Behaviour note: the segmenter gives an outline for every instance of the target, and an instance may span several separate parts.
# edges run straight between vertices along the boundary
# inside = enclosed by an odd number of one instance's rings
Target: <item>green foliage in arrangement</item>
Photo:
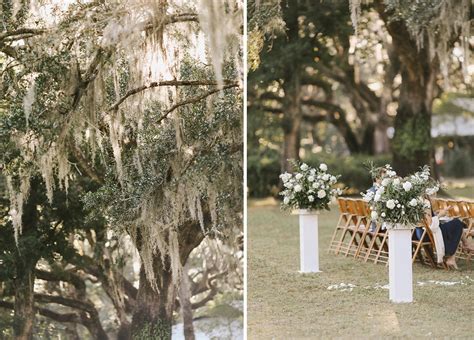
[[[282,208],[292,210],[302,209],[315,211],[324,210],[329,210],[329,205],[333,197],[341,194],[342,190],[336,187],[338,176],[331,175],[328,171],[327,165],[323,163],[314,168],[308,166],[307,164],[291,160],[294,170],[290,173],[287,172],[280,175],[280,179],[282,180],[284,189],[280,193],[283,198]]]
[[[385,224],[386,229],[392,229],[414,227],[418,225],[423,219],[426,213],[429,212],[430,204],[427,200],[428,197],[435,194],[439,189],[439,184],[430,177],[430,170],[428,166],[424,166],[420,171],[405,177],[399,177],[392,169],[389,165],[385,165],[381,171],[370,170],[373,173],[380,173],[374,179],[376,182],[373,188],[369,189],[363,195],[364,200],[371,206],[371,218]]]

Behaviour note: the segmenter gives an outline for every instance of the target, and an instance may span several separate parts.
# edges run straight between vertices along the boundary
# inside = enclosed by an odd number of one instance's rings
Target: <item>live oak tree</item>
[[[469,2],[432,0],[422,1],[334,1],[310,2],[302,1],[282,2],[269,0],[265,1],[249,1],[249,53],[251,70],[249,74],[249,114],[264,115],[263,123],[270,128],[276,125],[277,119],[267,117],[277,113],[283,135],[282,170],[285,170],[285,158],[298,158],[300,134],[305,125],[326,121],[335,126],[351,153],[388,152],[387,128],[393,124],[396,134],[390,144],[395,168],[403,174],[431,162],[430,121],[433,99],[442,93],[444,84],[452,77],[452,49],[456,46],[463,51],[462,71],[466,75],[469,62],[469,33],[470,23]],[[262,123],[258,118],[250,117],[249,141],[258,140],[262,132],[258,127],[252,129],[253,119]],[[356,119],[351,121],[346,117],[356,114]],[[297,110],[289,104],[299,102]],[[297,85],[297,90],[290,90]]]
[[[440,95],[442,89],[441,84],[449,81],[449,66],[452,62],[451,53],[456,44],[461,47],[464,55],[462,68],[465,75],[465,81],[468,81],[467,67],[469,63],[469,45],[472,10],[470,1],[430,0],[412,2],[412,1],[367,1],[367,8],[374,8],[384,22],[393,41],[394,52],[400,64],[401,82],[397,113],[394,124],[395,134],[392,143],[393,160],[395,169],[403,175],[416,170],[421,166],[432,163],[431,126],[431,120],[433,100]],[[361,1],[351,1],[353,23],[356,29],[361,11]]]
[[[242,167],[241,100],[239,90],[240,64],[241,2],[204,0],[197,6],[192,2],[140,1],[120,2],[60,3],[50,8],[55,16],[49,16],[40,8],[30,8],[26,2],[3,2],[0,47],[2,54],[2,144],[8,151],[2,157],[2,172],[6,179],[9,193],[10,217],[16,243],[20,243],[29,212],[28,203],[35,191],[32,179],[40,175],[45,186],[48,199],[53,202],[55,188],[67,191],[79,170],[101,186],[85,198],[87,209],[96,209],[116,231],[129,234],[140,254],[142,265],[131,327],[131,335],[138,338],[170,337],[172,319],[180,273],[190,253],[207,235],[233,243],[240,224]],[[15,307],[15,314],[21,317],[22,309],[32,310],[34,300],[26,296]],[[14,329],[17,337],[27,339],[31,336],[32,325],[24,324]],[[24,279],[25,291],[32,292],[32,265]]]
[[[281,116],[281,126],[284,133],[283,152],[283,159],[298,158],[299,142],[304,125],[314,126],[321,122],[326,122],[334,126],[337,132],[343,139],[349,152],[371,154],[386,151],[386,130],[389,118],[386,113],[387,105],[393,101],[393,91],[392,84],[396,66],[388,57],[364,61],[369,65],[365,68],[361,68],[356,59],[361,57],[356,54],[354,48],[353,30],[350,23],[350,11],[345,1],[323,2],[310,3],[302,1],[294,1],[281,4],[275,1],[251,2],[249,3],[250,17],[250,64],[253,68],[249,74],[249,84],[250,112],[265,114],[275,114]],[[385,30],[376,27],[375,19],[371,18],[362,37],[371,41],[364,49],[365,54],[371,54],[378,45],[384,50],[391,48],[390,43],[384,39]],[[367,85],[375,80],[382,82],[386,76],[386,92],[374,91]],[[281,21],[276,21],[270,15],[266,15],[269,9],[281,17]],[[349,100],[341,100],[341,96],[346,96]],[[382,69],[375,74],[373,69]]]

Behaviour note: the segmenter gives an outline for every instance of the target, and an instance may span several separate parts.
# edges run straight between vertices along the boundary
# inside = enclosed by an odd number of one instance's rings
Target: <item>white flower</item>
[[[280,175],[280,177],[285,184],[288,180],[290,180],[292,176],[292,175],[286,172],[285,173]]]
[[[326,196],[326,192],[323,190],[319,190],[317,194],[318,196],[318,198],[324,198]]]
[[[291,189],[293,187],[293,183],[291,182],[286,182],[285,184],[284,182],[284,187]]]
[[[330,182],[331,181],[332,183],[336,183],[337,179],[335,176],[331,176]]]
[[[312,186],[314,189],[318,189],[319,187],[319,183],[315,182],[312,184]]]
[[[380,215],[383,217],[387,216],[386,215],[386,213],[384,212]]]
[[[400,208],[402,206],[399,204],[397,204],[397,208]]]
[[[320,170],[323,171],[327,171],[327,165],[325,163],[321,163],[319,167]]]
[[[371,201],[372,197],[373,199],[374,193],[373,191],[370,191],[368,192],[364,195],[365,194],[361,194],[363,195],[363,199],[366,203],[367,202]]]
[[[393,181],[393,183],[396,187],[397,186],[400,184],[400,179],[399,178],[395,178]]]
[[[409,203],[410,206],[415,207],[418,203],[418,202],[414,197]]]
[[[386,186],[390,183],[390,179],[388,178],[384,178],[381,183],[383,185],[381,186]]]
[[[300,167],[301,170],[304,171],[308,170],[309,168],[309,166],[307,164],[303,163]]]
[[[295,177],[298,181],[299,180],[304,176],[302,174],[298,173],[297,173]]]
[[[309,182],[313,182],[315,178],[313,177],[315,176],[312,175],[308,176],[308,180]]]
[[[313,202],[314,200],[314,196],[313,195],[309,195],[308,198],[309,202]]]
[[[394,200],[391,199],[386,202],[386,207],[392,210],[393,209],[395,208],[395,204],[396,205]]]
[[[426,192],[426,194],[430,196],[435,194],[439,189],[436,185],[435,187],[429,188],[427,188],[425,192]]]
[[[378,215],[376,211],[372,211],[371,214],[371,219],[373,220],[377,219]]]
[[[412,187],[412,184],[411,183],[407,181],[408,182],[403,183],[403,189],[408,192]]]
[[[386,172],[387,176],[391,177],[395,177],[396,176],[396,172],[392,170],[390,170]]]
[[[330,177],[330,175],[328,174],[324,174],[322,177],[322,178],[324,181],[328,181]]]
[[[302,186],[298,184],[294,186],[294,191],[296,192],[300,192],[302,190]]]
[[[290,202],[290,198],[288,197],[284,197],[284,201],[283,199],[284,204],[288,204]]]

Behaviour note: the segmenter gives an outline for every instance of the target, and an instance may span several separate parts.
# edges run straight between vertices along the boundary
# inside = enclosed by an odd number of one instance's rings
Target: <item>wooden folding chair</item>
[[[434,238],[426,219],[423,219],[423,222],[418,226],[423,229],[420,238],[416,234],[416,227],[412,232],[412,262],[414,263],[417,258],[424,264],[428,261],[432,267],[437,268],[437,262],[435,258],[435,247]]]
[[[468,227],[466,228],[468,229],[467,231],[468,233],[472,233],[474,230],[474,202],[470,201],[465,201],[465,207],[464,205],[465,211],[465,219]]]
[[[439,198],[434,198],[436,199],[431,199],[432,204],[432,208],[434,212],[438,212],[441,210],[450,210],[447,208],[449,208],[447,200]],[[433,204],[434,203],[436,204]]]
[[[457,206],[455,210],[458,211],[458,217],[466,226],[465,230],[463,231],[467,236],[473,238],[470,235],[473,230],[474,219],[471,215],[470,204],[474,204],[474,203],[466,201],[456,201]],[[456,258],[465,260],[469,262],[471,261],[472,255],[466,253],[462,251],[462,247],[461,242],[456,252]]]
[[[461,216],[462,204],[460,207],[460,203],[462,202],[455,200],[446,200],[446,209],[448,212],[448,216],[452,218],[458,218]]]
[[[354,227],[357,223],[357,212],[354,203],[354,199],[350,198],[346,198],[345,201],[346,221],[344,227],[337,243],[335,253],[336,255],[346,250],[350,241],[347,240],[352,238],[353,231]]]
[[[355,254],[355,258],[361,258],[365,260],[367,253],[370,253],[374,244],[372,241],[375,236],[375,229],[371,230],[372,226],[371,211],[369,205],[364,200],[359,200],[358,205],[362,216],[364,216],[362,220],[361,226],[365,226],[362,234],[360,238],[358,248]]]
[[[375,242],[379,241],[377,246],[373,245],[374,254],[369,253],[365,260],[372,259],[376,265],[378,262],[384,263],[388,265],[388,258],[389,254],[388,243],[388,234],[387,230],[382,230],[382,224],[378,224],[377,227],[374,239],[372,240]]]
[[[348,227],[351,222],[352,218],[348,208],[347,198],[339,197],[337,201],[338,201],[338,205],[340,213],[339,219],[335,229],[329,246],[328,252],[334,251],[337,255],[341,246],[343,238],[342,236],[345,234]]]
[[[360,243],[363,242],[362,237],[367,227],[367,217],[364,211],[363,205],[363,201],[359,199],[352,199],[349,204],[350,210],[354,212],[353,223],[349,225],[348,230],[351,235],[351,237],[345,249],[346,251],[344,255],[347,257],[349,255],[355,256],[359,247]]]

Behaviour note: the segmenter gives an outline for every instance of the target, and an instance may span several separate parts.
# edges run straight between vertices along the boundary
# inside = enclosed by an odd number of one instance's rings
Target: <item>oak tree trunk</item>
[[[17,267],[17,276],[14,281],[15,296],[14,309],[14,319],[13,324],[15,339],[22,340],[28,340],[32,339],[35,315],[34,306],[34,279],[33,268],[28,265],[21,265],[22,269]]]
[[[411,36],[404,22],[390,19],[390,13],[386,13],[383,5],[379,4],[378,11],[385,23],[393,41],[393,50],[398,57],[402,79],[400,87],[399,104],[394,123],[395,132],[392,144],[393,163],[396,171],[402,176],[418,170],[422,166],[431,164],[432,149],[431,136],[431,125],[432,105],[436,92],[436,81],[439,70],[439,63],[436,57],[432,59],[429,52],[428,40],[426,36],[424,47],[419,47],[416,42]]]
[[[131,332],[133,339],[154,340],[171,339],[173,316],[178,289],[176,285],[173,281],[173,275],[171,267],[171,260],[169,255],[165,255],[163,261],[161,254],[156,252],[153,259],[154,273],[154,278],[151,279],[146,277],[143,263],[140,272],[140,280],[135,309],[132,317]],[[178,228],[179,259],[182,265],[184,266],[192,250],[198,246],[205,237],[198,221],[189,221]],[[210,212],[204,212],[204,221],[205,225],[210,224]],[[142,245],[137,244],[138,248]]]
[[[35,318],[34,297],[34,283],[35,279],[34,270],[38,259],[36,255],[26,242],[29,238],[34,237],[37,226],[38,216],[36,205],[37,199],[38,179],[31,179],[31,192],[26,203],[23,208],[22,224],[23,226],[22,234],[19,239],[15,255],[15,264],[16,268],[15,277],[13,281],[15,298],[14,305],[13,328],[15,339],[22,340],[28,340],[32,339]]]
[[[176,288],[173,282],[169,256],[166,257],[163,264],[159,255],[154,258],[154,266],[155,276],[152,282],[157,285],[153,287],[150,279],[146,277],[143,263],[141,267],[138,294],[136,302],[136,308],[133,315],[131,330],[134,339],[171,339],[172,321],[174,307],[176,295]]]
[[[195,336],[193,322],[193,313],[191,299],[190,283],[188,273],[188,268],[186,265],[183,269],[183,273],[180,284],[179,289],[179,298],[183,320],[184,332],[184,336],[186,340],[195,340]]]
[[[284,134],[283,146],[281,164],[281,168],[282,172],[291,171],[292,167],[288,160],[299,160],[300,138],[300,132],[302,120],[301,103],[301,66],[295,58],[287,69],[284,78],[283,88],[285,96],[283,104],[284,108],[283,128]],[[298,33],[299,29],[298,18],[298,1],[288,1],[283,2],[284,14],[284,19],[286,23],[288,40],[289,44],[298,43],[299,38]]]

